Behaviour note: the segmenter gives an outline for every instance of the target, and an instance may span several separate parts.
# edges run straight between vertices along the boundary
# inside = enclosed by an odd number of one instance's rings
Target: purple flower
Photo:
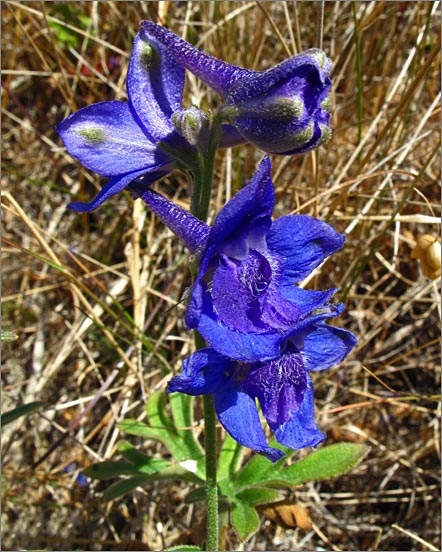
[[[323,319],[338,316],[342,307],[329,302],[336,290],[318,291],[305,290],[293,285],[305,277],[327,257],[342,246],[345,238],[326,223],[305,215],[284,216],[273,222],[271,218],[274,200],[273,185],[270,176],[271,165],[269,159],[265,158],[248,184],[227,203],[217,216],[211,228],[151,189],[142,194],[142,198],[187,246],[197,259],[197,271],[186,313],[186,321],[189,328],[196,329],[217,352],[235,360],[248,362],[268,360],[279,357],[281,350],[281,344],[289,335]]]
[[[184,68],[172,58],[165,47],[142,30],[135,39],[129,65],[126,85],[129,102],[108,101],[90,105],[69,116],[56,127],[69,153],[88,168],[110,179],[91,203],[71,203],[70,208],[79,211],[90,211],[101,205],[104,201],[126,188],[136,179],[138,189],[145,189],[153,182],[168,174],[176,165],[175,157],[181,157],[183,161],[193,155],[193,148],[176,130],[172,122],[172,115],[181,110],[184,81]],[[170,151],[176,152],[171,157]]]
[[[231,132],[229,138],[232,145],[244,141],[250,142],[268,153],[290,155],[311,150],[330,139],[330,113],[331,105],[328,95],[330,87],[329,75],[331,63],[323,51],[316,49],[310,49],[299,55],[294,56],[263,72],[248,70],[227,63],[202,52],[166,29],[150,21],[142,21],[141,28],[157,39],[177,61],[202,80],[222,96],[224,102],[219,112],[220,120],[232,124],[237,133]],[[225,135],[226,144],[228,139]]]
[[[326,369],[340,363],[357,343],[355,337],[348,331],[330,326],[311,317],[301,330],[293,332],[282,344],[282,353],[275,359],[264,362],[242,363],[221,355],[212,348],[203,349],[194,353],[184,361],[182,374],[173,378],[168,385],[168,392],[181,392],[191,395],[212,394],[218,419],[229,434],[239,443],[276,461],[284,455],[281,451],[268,446],[261,424],[256,403],[257,398],[264,416],[278,442],[292,449],[298,449],[319,444],[325,437],[317,428],[314,417],[313,388],[309,372]]]

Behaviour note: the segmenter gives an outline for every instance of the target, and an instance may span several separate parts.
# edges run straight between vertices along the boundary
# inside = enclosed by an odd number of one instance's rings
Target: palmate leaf
[[[350,443],[337,443],[312,452],[309,456],[288,466],[284,466],[287,457],[273,464],[263,456],[254,456],[237,475],[233,483],[236,488],[246,488],[258,485],[264,485],[274,487],[290,487],[311,481],[329,479],[344,474],[358,464],[369,448],[365,445]]]
[[[283,450],[285,456],[275,463],[273,463],[268,459],[261,455],[254,455],[236,475],[234,479],[234,486],[240,488],[244,488],[259,484],[275,478],[289,457],[297,451],[282,446],[274,439],[270,442],[270,446]]]
[[[98,480],[104,480],[126,475],[139,475],[138,468],[131,463],[119,461],[105,461],[89,466],[88,468],[84,469],[82,473],[87,477]]]

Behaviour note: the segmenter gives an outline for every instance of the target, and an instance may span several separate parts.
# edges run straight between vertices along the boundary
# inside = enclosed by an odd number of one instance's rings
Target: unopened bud
[[[173,114],[171,120],[177,131],[180,134],[192,145],[204,144],[208,141],[210,130],[210,119],[208,115],[196,107],[192,107],[178,111]]]

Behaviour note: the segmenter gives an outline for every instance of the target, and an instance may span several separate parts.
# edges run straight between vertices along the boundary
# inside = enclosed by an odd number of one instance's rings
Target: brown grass
[[[142,205],[123,193],[90,215],[78,215],[64,209],[71,199],[90,198],[101,185],[100,178],[83,168],[65,152],[53,126],[74,110],[97,101],[126,98],[124,85],[131,44],[141,19],[162,19],[168,28],[210,53],[238,65],[261,70],[271,66],[295,52],[318,45],[318,2],[6,2],[2,2],[2,72],[3,328],[11,339],[3,345],[3,412],[31,400],[43,400],[46,406],[38,413],[3,428],[2,530],[5,549],[92,550],[133,550],[142,543],[158,550],[185,536],[201,517],[201,508],[184,504],[187,484],[154,484],[108,504],[102,499],[103,484],[76,485],[76,472],[64,473],[63,468],[73,464],[79,469],[103,459],[116,458],[116,444],[122,437],[115,424],[126,417],[141,417],[146,396],[163,387],[193,346],[182,319],[184,307],[177,304],[190,280],[183,247]],[[314,155],[272,158],[278,202],[275,217],[295,211],[321,216],[347,235],[346,246],[304,283],[310,287],[339,287],[347,309],[338,323],[359,335],[359,346],[342,366],[317,375],[315,382],[318,423],[332,441],[366,442],[371,452],[352,473],[332,481],[304,485],[288,495],[307,509],[314,523],[312,530],[288,529],[263,518],[260,533],[242,546],[230,532],[225,543],[228,549],[263,550],[434,550],[440,549],[440,290],[438,282],[427,279],[410,253],[419,235],[440,235],[440,2],[356,2],[356,18],[352,2],[325,2],[323,30],[323,47],[333,60],[334,139]],[[230,195],[250,177],[261,154],[250,146],[219,152],[211,214],[212,218]],[[215,108],[219,99],[194,78],[187,79],[186,102]],[[174,173],[156,187],[185,206],[188,202],[185,177]],[[140,449],[158,457],[165,453],[156,443],[138,442]],[[359,33],[360,67],[357,62],[357,37]]]

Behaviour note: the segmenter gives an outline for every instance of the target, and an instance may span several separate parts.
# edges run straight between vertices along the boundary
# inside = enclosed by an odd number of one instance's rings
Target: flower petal
[[[262,332],[264,328],[261,319],[260,295],[267,295],[266,290],[270,283],[272,275],[270,266],[266,258],[256,251],[252,250],[243,262],[221,255],[219,259],[221,265],[214,271],[212,294],[214,309],[217,313],[220,320],[231,329],[243,332]]]
[[[233,125],[229,124],[221,124],[222,133],[218,147],[221,148],[227,148],[242,144],[246,142],[246,140],[236,129]]]
[[[118,101],[110,101],[90,105],[72,114],[58,124],[56,128],[62,139],[69,153],[76,158],[85,166],[103,176],[110,177],[127,174],[134,171],[158,169],[170,162],[169,157],[152,143],[133,118],[127,103]]]
[[[157,40],[153,39],[142,29],[135,38],[126,81],[129,101],[134,115],[153,141],[163,140],[175,130],[170,119],[173,113],[181,108],[184,80],[184,68],[171,57],[167,50]]]
[[[126,188],[128,188],[133,181],[143,176],[143,187],[145,187],[168,174],[169,170],[156,170],[153,168],[151,169],[145,169],[114,178],[107,182],[105,185],[93,200],[89,203],[77,202],[73,202],[68,205],[69,209],[79,212],[88,212],[94,210],[111,197],[117,194]]]
[[[222,209],[217,216],[211,229],[206,248],[206,255],[212,256],[220,252],[227,252],[224,248],[228,246],[229,250],[228,254],[232,254],[233,246],[239,251],[243,251],[247,254],[249,246],[247,242],[250,227],[254,228],[253,223],[258,220],[258,232],[267,233],[268,224],[263,219],[271,216],[274,202],[274,192],[270,174],[271,166],[269,158],[265,157],[261,162],[257,170],[246,186],[239,191]],[[259,242],[259,236],[253,235],[252,239]]]
[[[176,60],[222,96],[226,96],[233,83],[242,78],[247,77],[255,73],[254,71],[250,71],[227,63],[202,52],[170,31],[150,21],[141,21],[141,30],[146,32],[151,37],[155,37],[169,52]]]
[[[307,372],[306,375],[306,388],[300,408],[293,414],[290,420],[282,424],[274,423],[268,423],[273,431],[278,442],[295,450],[304,448],[308,446],[316,446],[325,439],[325,435],[318,430],[314,417],[314,402],[313,385]]]
[[[206,341],[215,349],[220,353],[235,360],[244,361],[249,361],[264,360],[274,358],[278,356],[280,352],[280,342],[282,337],[278,332],[270,331],[263,333],[247,333],[231,330],[221,322],[213,309],[213,302],[209,292],[206,289],[202,297],[202,301],[201,305],[193,301],[194,295],[186,313],[186,323],[190,329],[197,329]]]
[[[251,449],[267,457],[273,462],[275,462],[285,455],[281,451],[268,446],[261,424],[257,408],[255,402],[250,396],[243,392],[237,390],[236,382],[232,379],[229,384],[224,387],[214,395],[214,402],[215,408],[219,421],[225,429],[238,443]]]
[[[303,340],[302,354],[304,361],[305,369],[312,371],[316,371],[330,368],[341,363],[354,347],[357,343],[356,337],[349,331],[328,325],[324,323],[319,323],[314,326],[312,330],[305,333]]]
[[[168,227],[173,232],[183,241],[191,253],[195,253],[198,249],[203,247],[207,240],[209,229],[207,225],[195,217],[189,212],[183,209],[176,204],[160,194],[148,188],[140,193],[142,199]]]
[[[325,307],[337,290],[338,289],[331,289],[324,291],[308,290],[292,285],[280,286],[280,290],[283,296],[287,298],[291,303],[295,304],[298,308],[302,317],[305,317],[313,312]]]
[[[168,392],[181,392],[190,395],[202,395],[215,393],[227,383],[234,369],[233,363],[227,358],[219,354],[211,348],[206,348],[197,351],[183,361],[183,369],[181,374],[172,378],[168,384]]]
[[[292,416],[300,407],[306,387],[306,373],[300,353],[288,353],[264,364],[258,366],[251,370],[244,381],[243,389],[253,397],[257,397],[266,419],[271,426],[275,424],[279,426],[290,420]]]
[[[332,64],[323,51],[315,48],[294,56],[263,72],[255,72],[245,78],[238,79],[236,85],[232,87],[227,99],[228,103],[238,106],[249,103],[251,99],[263,96],[267,98],[273,98],[274,96],[289,97],[304,91],[305,87],[309,89],[310,93],[306,99],[310,103],[315,104],[318,96],[322,94],[325,86],[330,87],[328,75]]]
[[[330,255],[340,249],[344,242],[345,238],[325,222],[306,215],[289,215],[278,218],[272,225],[267,237],[267,241],[269,248],[277,253],[284,260],[283,277],[282,283],[291,284],[298,282],[307,276]]]
[[[341,303],[337,304],[327,303],[315,310],[310,314],[302,318],[289,329],[285,335],[285,339],[296,339],[296,335],[309,330],[315,325],[325,320],[337,317],[341,314],[344,309],[344,305]]]

